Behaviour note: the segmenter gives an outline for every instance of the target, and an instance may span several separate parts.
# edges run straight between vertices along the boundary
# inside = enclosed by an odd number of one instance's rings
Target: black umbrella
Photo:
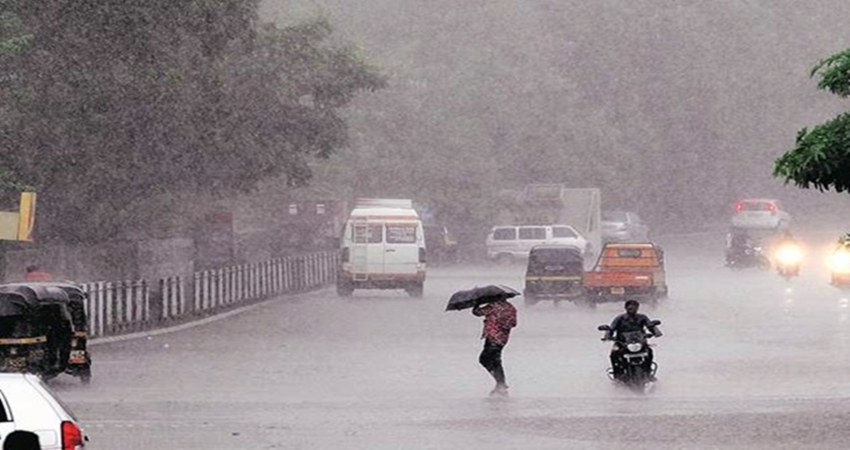
[[[495,301],[502,300],[514,297],[521,294],[519,292],[509,287],[502,285],[490,285],[482,287],[477,287],[468,290],[458,291],[452,295],[446,307],[446,311],[467,309],[479,305]]]

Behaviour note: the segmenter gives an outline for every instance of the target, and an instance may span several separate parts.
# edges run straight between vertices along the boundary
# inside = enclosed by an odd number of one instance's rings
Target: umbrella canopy
[[[458,291],[452,295],[446,307],[446,311],[467,309],[479,305],[495,301],[508,299],[516,296],[521,293],[509,287],[502,285],[489,285],[482,287],[477,287],[468,290]]]

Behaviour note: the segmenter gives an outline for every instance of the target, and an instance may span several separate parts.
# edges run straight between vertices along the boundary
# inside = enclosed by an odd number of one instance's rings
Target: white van
[[[413,208],[411,200],[391,199],[362,199],[358,200],[345,225],[341,242],[341,263],[337,278],[337,291],[340,296],[350,296],[355,289],[405,289],[410,296],[422,297],[426,271],[425,244],[423,226],[418,214]]]
[[[503,262],[510,262],[516,259],[527,258],[532,247],[542,244],[560,244],[574,246],[584,255],[590,250],[590,246],[586,239],[570,225],[523,225],[521,226],[496,226],[492,228],[486,239],[487,259]]]

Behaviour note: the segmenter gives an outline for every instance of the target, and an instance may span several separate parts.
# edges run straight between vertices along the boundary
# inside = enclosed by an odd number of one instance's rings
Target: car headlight
[[[643,346],[641,343],[630,343],[626,345],[629,352],[637,352],[641,350]]]
[[[833,272],[842,273],[850,273],[850,254],[845,250],[839,250],[834,252],[831,258],[830,263],[831,268]]]
[[[800,264],[803,256],[802,251],[798,246],[791,244],[786,244],[778,249],[775,256],[778,262],[783,265],[791,266]]]

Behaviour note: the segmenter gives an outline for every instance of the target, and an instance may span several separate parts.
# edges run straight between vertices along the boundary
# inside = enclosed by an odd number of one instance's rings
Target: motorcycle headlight
[[[838,250],[831,256],[830,264],[832,271],[839,273],[850,273],[850,253],[844,250]]]
[[[803,256],[801,250],[798,246],[789,244],[783,246],[778,249],[776,254],[776,258],[780,264],[788,266],[798,265],[801,261]]]
[[[629,352],[637,352],[641,350],[643,346],[642,344],[638,343],[630,343],[626,345]]]

